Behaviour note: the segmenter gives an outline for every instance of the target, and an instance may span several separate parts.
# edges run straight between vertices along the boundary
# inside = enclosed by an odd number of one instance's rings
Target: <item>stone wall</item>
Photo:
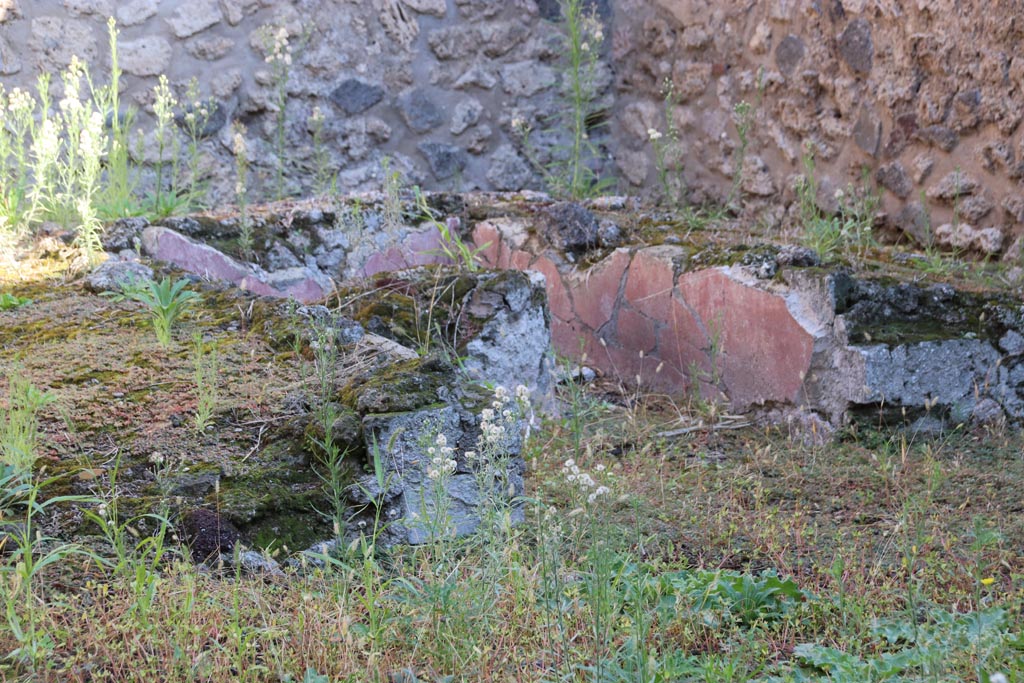
[[[886,219],[926,242],[930,230],[952,244],[1004,252],[1024,220],[1024,142],[1018,129],[1024,103],[1024,57],[1016,53],[1024,28],[1019,0],[715,0],[594,0],[606,37],[598,84],[607,116],[595,116],[596,171],[617,177],[619,192],[659,191],[660,183],[649,132],[678,130],[679,140],[665,151],[670,180],[681,180],[691,202],[727,196],[738,160],[734,107],[744,101],[752,106],[750,138],[739,179],[749,206],[761,204],[768,224],[792,220],[793,182],[806,149],[814,150],[822,207],[835,208],[835,190],[861,184],[862,172],[881,187]],[[0,77],[7,88],[30,85],[38,72],[59,70],[76,54],[89,61],[99,80],[107,63],[106,16],[119,19],[126,100],[147,110],[158,73],[166,73],[180,96],[193,76],[218,106],[203,147],[216,201],[232,197],[230,121],[245,123],[257,172],[272,176],[276,113],[274,80],[262,27],[283,28],[291,51],[285,130],[291,193],[309,192],[314,155],[310,123],[315,107],[324,114],[324,144],[342,191],[380,186],[382,156],[389,156],[408,182],[441,189],[513,189],[542,186],[511,123],[517,119],[532,125],[538,151],[564,142],[564,130],[546,130],[545,116],[561,111],[560,20],[557,0],[181,0],[0,0]],[[670,81],[676,100],[668,126],[663,91]]]
[[[773,200],[778,192],[792,201],[793,173],[799,172],[807,145],[813,150],[820,184],[819,204],[835,209],[835,191],[860,182],[865,167],[880,188],[888,220],[924,241],[928,227],[949,223],[997,229],[1001,238],[1016,234],[1024,217],[1024,145],[1018,127],[1024,107],[1024,61],[1017,48],[1024,33],[1024,16],[1018,1],[888,0],[759,0],[755,2],[691,0],[626,0],[616,3],[616,16],[631,17],[614,35],[618,92],[631,95],[619,101],[623,124],[617,128],[618,160],[631,179],[650,178],[650,160],[637,153],[647,148],[646,129],[664,126],[659,90],[668,78],[681,101],[674,114],[684,148],[687,185],[713,196],[722,192],[722,179],[732,174],[737,138],[732,112],[742,100],[756,106],[743,179],[746,194]],[[962,226],[948,241],[990,250],[1005,247],[1008,238],[985,244]]]

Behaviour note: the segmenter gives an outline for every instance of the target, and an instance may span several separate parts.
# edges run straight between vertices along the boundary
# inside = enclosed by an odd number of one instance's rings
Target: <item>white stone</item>
[[[175,12],[167,21],[178,38],[185,38],[191,36],[220,22],[223,17],[220,9],[214,0],[187,0],[180,4]]]
[[[771,36],[771,26],[766,22],[761,22],[755,29],[753,34],[750,39],[748,45],[751,51],[755,54],[765,54],[768,50],[770,46]]]
[[[71,16],[96,15],[105,17],[113,15],[113,8],[111,0],[64,0],[64,4]]]
[[[159,0],[133,0],[132,2],[121,4],[117,10],[117,21],[122,26],[132,26],[140,24],[152,17],[157,13],[159,5]]]
[[[74,56],[88,64],[95,63],[97,55],[96,38],[89,24],[81,20],[65,19],[59,17],[47,16],[32,20],[29,48],[35,52],[40,67],[45,71],[56,72],[66,67]]]
[[[22,68],[22,62],[16,51],[11,47],[4,36],[0,35],[0,75],[12,75],[18,73]]]
[[[258,9],[259,0],[220,0],[220,5],[226,19],[230,25],[234,26],[241,22],[246,14],[251,14]]]
[[[552,68],[533,61],[523,61],[506,65],[501,68],[501,77],[504,91],[510,95],[522,97],[529,97],[554,85],[557,81],[556,73]]]
[[[955,226],[951,224],[942,224],[934,230],[935,240],[940,244],[958,249],[973,249],[989,255],[998,253],[1002,247],[1004,236],[998,228],[992,227],[977,229],[966,223],[960,223]]]
[[[474,86],[487,90],[491,89],[496,85],[497,80],[493,74],[479,65],[474,65],[456,80],[453,87],[457,89],[463,89]]]
[[[20,11],[17,0],[0,0],[0,23],[20,16]]]
[[[471,126],[476,124],[479,120],[484,108],[480,101],[475,98],[469,98],[469,99],[461,101],[455,106],[449,130],[454,135],[459,135]]]
[[[221,99],[225,99],[231,95],[241,86],[243,78],[240,69],[235,68],[219,72],[211,79],[211,91],[214,96]]]
[[[209,61],[213,61],[219,59],[227,54],[235,46],[235,41],[225,36],[207,35],[209,36],[200,36],[186,43],[186,50],[195,58]]]
[[[122,41],[119,46],[119,59],[121,68],[127,73],[139,76],[155,76],[166,72],[171,63],[172,49],[168,41],[160,36],[147,36],[136,40]]]
[[[446,0],[403,0],[403,4],[416,12],[424,14],[428,14],[442,18],[446,16],[447,10],[447,5]]]
[[[742,170],[742,190],[748,194],[758,196],[772,196],[777,190],[767,165],[760,156],[750,155],[744,159]]]
[[[641,100],[629,104],[624,108],[619,118],[622,129],[630,135],[636,142],[646,142],[650,140],[651,131],[655,131],[663,135],[666,131],[664,129],[665,125],[661,120],[663,107],[648,100]]]

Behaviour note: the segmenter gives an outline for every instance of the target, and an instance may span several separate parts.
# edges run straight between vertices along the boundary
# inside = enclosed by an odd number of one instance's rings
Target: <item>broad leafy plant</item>
[[[130,299],[144,304],[150,309],[154,328],[158,341],[163,348],[169,348],[173,326],[188,307],[193,303],[201,300],[200,295],[185,288],[189,281],[184,278],[172,281],[168,276],[157,282],[152,280],[141,283],[132,281],[122,287],[122,293],[114,295],[114,299]]]

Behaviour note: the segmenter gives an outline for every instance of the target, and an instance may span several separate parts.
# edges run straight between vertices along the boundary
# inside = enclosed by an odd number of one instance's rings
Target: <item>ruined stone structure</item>
[[[595,0],[592,5],[603,23],[602,64],[596,74],[604,116],[595,117],[591,138],[599,147],[596,171],[616,180],[619,193],[658,192],[661,184],[650,133],[660,133],[667,178],[693,201],[725,198],[736,179],[749,207],[762,203],[770,223],[784,222],[803,155],[814,152],[820,205],[835,207],[835,191],[866,178],[880,187],[888,220],[922,241],[938,239],[963,247],[1016,254],[1009,246],[1024,221],[1024,150],[1018,125],[1024,109],[1024,58],[1018,53],[1024,25],[1019,1],[887,0]],[[267,62],[277,36],[279,56],[288,51],[285,128],[290,193],[309,193],[314,110],[324,115],[323,142],[342,191],[380,186],[382,157],[389,156],[406,181],[434,188],[509,190],[542,185],[513,120],[531,125],[535,150],[549,150],[565,139],[547,117],[563,109],[561,60],[563,24],[557,0],[291,0],[0,0],[0,76],[5,87],[31,87],[38,72],[61,70],[75,54],[88,61],[100,83],[109,64],[105,36],[107,16],[118,19],[126,101],[142,109],[139,126],[147,126],[157,74],[166,73],[179,96],[195,76],[202,95],[216,103],[203,147],[214,202],[232,199],[231,121],[245,123],[256,170],[272,176],[277,118],[275,71]],[[740,156],[736,106],[747,102],[748,143]],[[674,105],[665,109],[665,83],[672,85]]]

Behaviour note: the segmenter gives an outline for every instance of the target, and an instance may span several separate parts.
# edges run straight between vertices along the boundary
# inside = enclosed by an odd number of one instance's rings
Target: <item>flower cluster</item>
[[[239,157],[247,157],[247,146],[244,135],[245,133],[245,127],[239,124],[234,127],[234,131],[232,139],[232,150],[235,155]]]
[[[427,476],[433,480],[437,480],[454,472],[458,463],[454,459],[454,448],[447,445],[447,438],[443,433],[436,436],[435,445],[428,447],[427,453],[431,458],[431,463],[427,470]]]
[[[11,90],[8,99],[7,107],[13,116],[17,116],[31,111],[35,107],[35,102],[31,94],[26,91],[16,87]]]
[[[269,64],[280,63],[290,67],[291,63],[291,48],[289,44],[287,28],[281,26],[271,36],[269,26],[266,32],[268,37],[267,44],[268,53],[264,61]]]
[[[649,128],[647,132],[650,141],[655,142],[661,139],[663,136],[661,132],[654,128]]]
[[[184,114],[184,121],[189,128],[196,126],[202,121],[204,125],[210,116],[210,111],[206,104],[196,101],[192,105]]]
[[[589,473],[581,470],[574,459],[570,458],[563,463],[562,472],[570,486],[577,488],[581,494],[586,494],[588,503],[593,503],[603,496],[608,495],[611,491],[607,486],[598,484]],[[593,469],[599,474],[605,471],[605,465],[599,464]]]
[[[482,450],[495,450],[505,442],[509,429],[514,427],[521,414],[523,406],[527,404],[529,399],[529,389],[522,385],[515,388],[514,397],[504,386],[498,386],[495,390],[491,407],[483,409],[481,413],[481,436],[479,445]]]
[[[580,49],[584,52],[589,52],[592,47],[591,43],[599,48],[604,39],[603,28],[601,20],[595,13],[591,12],[583,17],[581,24],[581,36],[583,39]]]

